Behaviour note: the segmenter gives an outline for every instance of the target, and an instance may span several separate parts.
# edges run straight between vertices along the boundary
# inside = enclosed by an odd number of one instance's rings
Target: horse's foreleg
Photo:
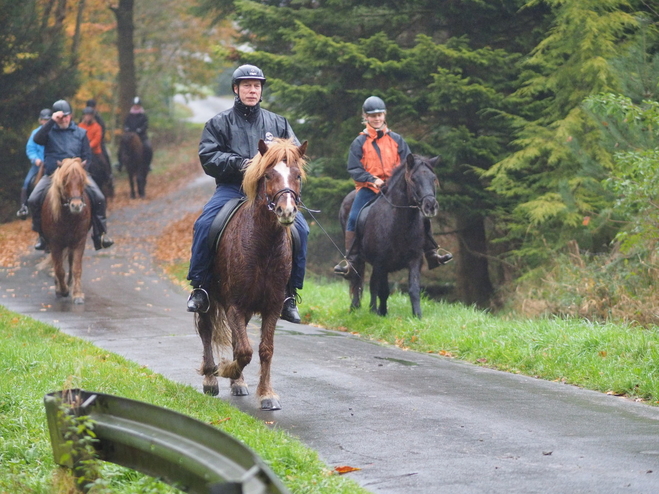
[[[386,316],[388,312],[387,303],[390,292],[388,280],[388,272],[382,272],[378,289],[379,304],[379,308],[377,313],[382,316]]]
[[[134,174],[133,174],[129,172],[130,195],[130,196],[133,200],[134,199],[136,198],[135,189],[135,179]]]
[[[63,252],[61,248],[52,246],[51,249],[51,257],[53,262],[53,266],[55,281],[56,295],[59,297],[65,297],[69,295],[69,289],[66,280],[66,275],[64,267]]]
[[[216,397],[219,393],[219,388],[216,375],[217,371],[217,367],[214,360],[212,343],[213,339],[214,317],[215,312],[212,307],[207,313],[198,313],[195,317],[195,322],[198,333],[202,341],[203,351],[203,358],[202,365],[199,372],[204,376],[203,385],[203,392]]]
[[[351,273],[350,282],[351,305],[350,310],[358,309],[361,305],[361,299],[363,291],[363,280],[365,269],[365,262],[360,258],[353,265],[355,272]]]
[[[409,285],[409,295],[412,306],[413,315],[420,318],[422,314],[420,304],[420,273],[422,261],[422,257],[420,257],[410,263],[408,281]]]
[[[242,377],[242,370],[251,362],[252,354],[252,349],[247,334],[245,318],[234,309],[227,310],[227,321],[231,329],[233,352],[233,360],[230,362],[222,362],[220,368],[220,376],[236,381],[240,381]]]
[[[388,286],[387,273],[379,267],[373,266],[370,282],[370,308],[371,312],[381,315],[386,315],[386,298],[388,295]],[[382,299],[384,293],[383,288],[383,284],[386,284],[387,292],[385,296],[384,304],[383,306]],[[378,309],[378,297],[380,300],[380,306]]]
[[[273,411],[281,409],[278,396],[274,391],[271,385],[271,365],[274,348],[274,334],[279,313],[278,312],[268,315],[267,317],[262,315],[261,340],[259,347],[260,367],[260,377],[257,392],[257,397],[259,398],[261,409]]]
[[[70,279],[69,283],[71,283],[71,274],[73,279],[72,290],[72,295],[74,304],[83,304],[85,296],[82,290],[81,278],[82,276],[82,266],[84,250],[85,247],[84,242],[86,240],[83,236],[83,240],[75,249],[71,249],[69,253],[69,259]]]

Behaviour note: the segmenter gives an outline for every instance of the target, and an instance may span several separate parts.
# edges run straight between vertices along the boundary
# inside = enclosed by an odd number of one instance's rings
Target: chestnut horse
[[[87,234],[91,226],[91,203],[85,188],[88,182],[87,173],[80,158],[71,158],[63,160],[52,176],[52,181],[42,206],[42,232],[50,249],[55,276],[56,290],[57,297],[65,297],[69,295],[69,286],[72,282],[72,296],[75,304],[84,304],[84,295],[81,284],[82,262]],[[68,281],[65,277],[64,257],[68,257],[69,269]]]
[[[362,232],[357,227],[360,246],[360,258],[355,264],[356,275],[350,277],[351,308],[359,308],[361,299],[365,269],[365,261],[371,264],[373,268],[370,281],[370,307],[371,311],[383,316],[387,314],[387,302],[389,294],[388,273],[408,268],[409,293],[414,317],[421,317],[420,296],[420,272],[423,261],[425,234],[423,220],[437,215],[439,207],[435,195],[439,183],[433,168],[440,161],[439,157],[430,159],[410,154],[404,163],[395,168],[387,182],[372,204]],[[356,191],[352,191],[342,202],[339,218],[344,230]]]
[[[230,379],[231,394],[235,396],[249,395],[248,387],[243,377],[243,369],[251,360],[253,353],[247,333],[247,325],[254,313],[261,313],[261,337],[259,352],[261,370],[257,393],[262,410],[280,410],[279,400],[270,383],[270,369],[274,346],[274,332],[285,298],[285,289],[292,269],[292,240],[290,230],[297,213],[301,183],[305,176],[304,159],[307,143],[297,146],[290,141],[277,139],[269,147],[262,139],[258,144],[259,153],[247,166],[242,184],[247,199],[226,226],[215,255],[212,269],[213,281],[208,287],[211,309],[206,313],[198,313],[194,321],[203,344],[203,361],[200,373],[204,376],[203,389],[206,394],[217,395],[219,391],[217,375]],[[230,347],[234,350],[232,360],[222,359],[218,368],[214,360],[213,349],[221,359],[221,351]]]
[[[119,161],[126,169],[129,176],[130,192],[131,198],[136,198],[136,187],[139,198],[144,198],[148,172],[148,165],[144,157],[144,148],[141,140],[138,134],[134,132],[124,132],[121,137],[119,151]]]

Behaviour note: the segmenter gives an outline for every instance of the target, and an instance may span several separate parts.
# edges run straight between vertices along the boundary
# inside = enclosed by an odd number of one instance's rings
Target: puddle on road
[[[419,365],[417,363],[401,359],[399,359],[388,357],[383,357],[375,356],[374,358],[381,360],[385,360],[393,362],[398,363],[405,366],[415,366]]]

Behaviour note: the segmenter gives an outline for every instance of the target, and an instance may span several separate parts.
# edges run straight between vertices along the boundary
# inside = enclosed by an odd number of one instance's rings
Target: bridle
[[[288,188],[283,188],[274,194],[271,200],[267,194],[266,197],[267,207],[269,211],[274,211],[276,204],[283,194],[291,194],[297,207],[300,204],[301,198],[299,194],[292,189]]]
[[[379,193],[391,207],[399,209],[421,209],[421,205],[426,198],[435,196],[435,194],[427,194],[420,198],[416,197],[416,193],[413,193],[414,204],[408,205],[394,205],[384,192]],[[405,179],[408,188],[411,188],[412,186],[406,174]]]

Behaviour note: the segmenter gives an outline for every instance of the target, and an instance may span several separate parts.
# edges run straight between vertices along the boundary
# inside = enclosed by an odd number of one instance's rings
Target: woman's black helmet
[[[58,111],[63,111],[64,115],[68,115],[72,113],[72,109],[69,103],[65,100],[62,99],[55,102],[52,107],[52,112],[54,113]]]
[[[232,88],[239,83],[240,80],[244,80],[251,79],[260,80],[263,86],[265,85],[266,81],[263,71],[259,68],[253,65],[246,64],[239,67],[233,72],[232,79]]]
[[[383,100],[376,96],[370,96],[364,101],[363,106],[363,112],[366,114],[382,113],[386,113],[386,106]]]
[[[52,115],[52,111],[50,109],[46,108],[41,110],[39,116],[39,120],[48,120],[50,119]]]

